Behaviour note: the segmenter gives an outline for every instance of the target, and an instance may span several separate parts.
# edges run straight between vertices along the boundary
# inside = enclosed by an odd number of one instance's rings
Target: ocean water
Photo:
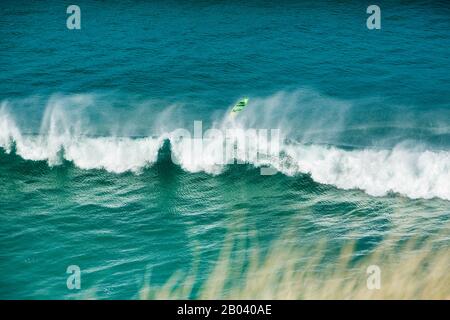
[[[262,248],[269,248],[276,238],[302,247],[326,240],[335,252],[352,241],[358,246],[354,256],[364,256],[387,239],[428,238],[438,246],[448,247],[450,208],[450,6],[444,1],[381,2],[382,30],[367,30],[365,1],[194,1],[80,1],[75,2],[81,9],[81,30],[66,29],[66,4],[56,1],[1,1],[0,12],[0,299],[67,299],[88,297],[123,299],[135,298],[148,272],[154,285],[163,285],[177,271],[189,271],[195,264],[200,270],[199,283],[207,277],[228,237],[245,240],[252,233]],[[194,135],[194,121],[201,121],[203,129],[280,129],[279,158],[267,157],[262,161],[238,149],[235,155],[213,151],[224,144],[219,138],[207,138],[203,150],[191,150],[193,139],[178,140],[174,132],[181,127]],[[68,290],[66,268],[72,264],[81,267],[82,290]],[[229,110],[243,95],[250,97],[249,107],[232,119]],[[276,168],[276,175],[261,175],[261,166]],[[222,157],[237,163],[215,161]]]

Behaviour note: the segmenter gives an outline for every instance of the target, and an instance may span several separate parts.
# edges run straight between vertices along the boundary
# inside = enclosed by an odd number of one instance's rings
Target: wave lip
[[[384,196],[391,192],[398,193],[413,199],[421,198],[428,199],[436,197],[450,201],[450,151],[416,151],[398,146],[391,150],[380,150],[368,149],[347,151],[339,148],[314,145],[285,146],[285,151],[290,157],[295,159],[296,166],[292,168],[279,167],[279,170],[289,175],[299,172],[310,174],[313,180],[320,183],[333,185],[342,189],[360,189],[373,196]]]
[[[129,171],[137,173],[141,171],[144,167],[151,165],[157,161],[158,152],[163,143],[163,139],[153,138],[149,137],[136,139],[130,138],[106,137],[88,138],[90,137],[80,137],[76,139],[65,139],[38,137],[24,137],[14,141],[15,149],[15,153],[26,160],[39,161],[47,161],[50,166],[59,165],[63,159],[71,162],[79,168],[87,170],[92,169],[103,169],[109,172],[116,173],[121,173]],[[11,146],[0,145],[5,149],[7,153],[11,152]]]
[[[413,199],[421,198],[425,199],[436,198],[450,200],[450,153],[446,151],[415,151],[398,147],[391,150],[375,150],[371,149],[355,150],[345,150],[335,147],[318,145],[286,144],[281,149],[283,156],[276,160],[264,163],[252,158],[241,158],[241,163],[249,163],[258,167],[269,164],[278,171],[288,176],[299,174],[309,174],[314,181],[324,184],[333,185],[341,189],[360,189],[373,196],[384,196],[391,192],[398,193]],[[185,143],[170,138],[169,134],[165,136],[138,138],[102,137],[70,137],[21,136],[7,139],[3,136],[0,137],[0,146],[8,152],[12,151],[11,144],[15,144],[16,154],[27,160],[46,161],[51,165],[59,165],[62,159],[73,162],[74,165],[82,169],[103,169],[109,172],[120,173],[129,171],[139,173],[142,169],[155,163],[158,158],[158,153],[167,138],[171,142],[172,156],[176,157],[179,165],[187,172],[204,172],[214,175],[220,174],[228,165],[215,163],[210,148],[206,148],[203,153],[190,153],[196,158],[186,157],[187,152]],[[243,153],[238,151],[235,155],[238,162]]]
[[[128,171],[137,172],[144,167],[153,163],[157,160],[158,151],[162,145],[164,139],[148,137],[142,138],[106,137],[89,137],[74,135],[69,131],[50,131],[44,135],[23,135],[13,120],[3,108],[0,112],[0,146],[8,153],[12,152],[13,145],[16,154],[26,160],[41,161],[47,161],[49,165],[59,165],[63,159],[73,162],[76,166],[82,169],[104,169],[110,172],[116,173],[120,173]]]

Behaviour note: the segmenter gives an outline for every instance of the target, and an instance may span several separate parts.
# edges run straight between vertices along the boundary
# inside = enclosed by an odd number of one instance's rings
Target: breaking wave
[[[26,160],[47,161],[50,166],[59,165],[65,159],[81,169],[102,169],[114,173],[132,172],[137,173],[157,162],[159,152],[166,141],[170,141],[172,160],[187,172],[204,172],[215,175],[222,173],[233,162],[252,164],[256,167],[269,166],[286,175],[309,174],[314,181],[323,184],[333,185],[342,189],[360,189],[373,196],[383,196],[393,192],[412,198],[438,198],[450,200],[450,152],[446,150],[432,150],[400,144],[388,149],[378,148],[358,148],[348,149],[330,145],[310,144],[282,139],[276,154],[268,152],[261,158],[260,149],[271,150],[271,143],[269,136],[255,139],[244,132],[246,141],[258,141],[258,143],[234,144],[232,148],[227,148],[224,144],[227,140],[217,135],[211,135],[203,140],[201,147],[196,149],[195,145],[198,140],[188,137],[181,139],[175,131],[167,131],[154,136],[134,137],[104,136],[91,136],[82,132],[76,121],[67,121],[63,110],[56,108],[46,110],[39,134],[26,134],[22,132],[6,106],[0,108],[0,146],[7,153],[13,152]],[[239,127],[239,125],[225,118],[217,127],[223,129],[230,124]]]

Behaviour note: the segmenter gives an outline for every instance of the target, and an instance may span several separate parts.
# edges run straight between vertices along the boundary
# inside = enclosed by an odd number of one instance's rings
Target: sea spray
[[[295,140],[293,123],[288,121],[289,115],[298,101],[307,101],[303,90],[292,94],[280,93],[266,99],[252,99],[252,106],[244,110],[238,117],[231,119],[225,116],[216,119],[211,128],[204,130],[200,129],[200,135],[192,134],[192,125],[188,129],[170,130],[171,126],[159,125],[158,134],[134,137],[109,134],[99,136],[86,114],[97,102],[95,95],[53,96],[48,101],[38,133],[32,134],[23,131],[10,111],[15,103],[3,102],[0,111],[0,145],[8,154],[12,151],[26,160],[47,161],[50,166],[61,164],[63,160],[71,161],[74,165],[82,169],[102,169],[115,173],[131,172],[140,173],[144,168],[152,165],[157,161],[159,152],[165,140],[170,143],[172,161],[188,172],[204,172],[215,175],[223,173],[230,165],[250,164],[256,167],[269,168],[286,175],[308,174],[316,182],[335,186],[342,189],[360,189],[373,196],[385,196],[391,192],[401,194],[410,198],[438,198],[450,200],[450,151],[430,148],[426,144],[419,147],[411,143],[400,143],[393,146],[371,146],[347,148],[303,141],[306,134]],[[171,122],[173,112],[179,110],[174,105],[159,114],[154,114],[154,119]],[[271,121],[264,114],[276,107],[280,108],[283,102],[287,106]],[[342,116],[347,107],[338,105],[335,110]],[[313,94],[309,94],[309,98],[315,101],[327,102]],[[273,133],[280,127],[279,135]],[[342,125],[336,123],[335,130]],[[184,130],[184,138],[179,131]]]

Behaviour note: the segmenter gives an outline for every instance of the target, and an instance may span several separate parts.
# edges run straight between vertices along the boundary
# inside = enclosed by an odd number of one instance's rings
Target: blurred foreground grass
[[[193,289],[197,276],[195,267],[188,275],[178,271],[163,286],[153,287],[150,280],[146,280],[139,293],[140,299],[450,299],[450,251],[448,247],[435,248],[428,242],[419,245],[417,241],[410,241],[399,248],[381,244],[369,254],[355,260],[355,248],[352,244],[344,247],[333,263],[324,263],[324,244],[318,244],[308,249],[301,249],[281,243],[274,243],[267,253],[262,255],[259,250],[252,250],[250,254],[240,258],[233,257],[232,244],[228,241],[211,271],[199,289]],[[380,272],[380,289],[368,289],[368,282],[374,284],[375,274],[368,273],[368,266],[378,266]]]

